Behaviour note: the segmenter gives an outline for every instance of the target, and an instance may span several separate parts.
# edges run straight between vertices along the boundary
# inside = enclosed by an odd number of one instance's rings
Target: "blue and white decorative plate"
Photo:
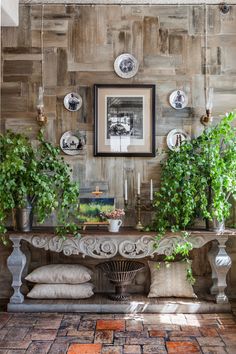
[[[173,150],[178,151],[180,147],[184,142],[185,141],[189,141],[190,139],[190,137],[188,133],[181,129],[174,129],[170,131],[167,136],[167,145],[169,149],[175,151]]]
[[[68,94],[64,97],[64,104],[65,108],[72,112],[74,111],[78,111],[81,108],[82,104],[82,97],[78,94],[74,92],[72,92]]]
[[[81,150],[83,150],[84,146],[86,143],[86,135],[78,131],[77,132],[67,131],[61,137],[60,142],[60,146],[62,150],[65,154],[72,155],[77,155],[81,153]]]
[[[170,95],[169,100],[170,104],[173,108],[178,109],[176,110],[182,109],[186,107],[188,103],[188,98],[184,91],[180,90],[174,90]]]
[[[114,63],[114,69],[117,75],[122,78],[130,78],[134,76],[135,76],[138,71],[139,64],[136,58],[132,55],[128,53],[124,53],[124,54],[119,55],[116,59]]]

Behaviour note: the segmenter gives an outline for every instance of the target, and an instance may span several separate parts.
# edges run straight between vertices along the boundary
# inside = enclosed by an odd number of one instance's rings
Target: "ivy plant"
[[[162,170],[160,191],[155,194],[154,204],[156,212],[154,222],[154,227],[158,234],[158,242],[169,228],[173,232],[184,230],[192,225],[196,217],[201,217],[206,220],[211,220],[215,218],[220,221],[224,221],[229,216],[231,205],[229,201],[230,196],[236,198],[236,131],[232,123],[236,117],[236,113],[232,112],[225,115],[219,123],[215,126],[210,126],[198,137],[182,144],[179,151],[169,151],[167,158],[164,163]],[[189,252],[192,248],[188,238],[185,233],[185,242],[180,246],[177,244],[172,257],[167,258],[168,261],[173,259],[178,254],[182,255],[187,260]]]
[[[57,232],[61,235],[68,233],[76,234],[78,230],[78,225],[79,215],[78,210],[79,186],[77,182],[71,181],[69,167],[60,155],[60,150],[45,140],[44,135],[42,130],[40,130],[36,147],[32,144],[28,137],[9,131],[0,135],[0,235],[4,235],[7,230],[5,225],[8,217],[11,213],[13,208],[19,207],[23,207],[27,198],[32,204],[34,209],[34,213],[37,217],[38,222],[41,223],[54,212],[57,217]]]

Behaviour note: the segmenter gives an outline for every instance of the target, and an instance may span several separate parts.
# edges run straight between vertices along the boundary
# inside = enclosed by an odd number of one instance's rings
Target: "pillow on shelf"
[[[150,291],[147,297],[178,297],[195,298],[197,297],[193,290],[193,288],[186,278],[187,271],[188,265],[184,262],[174,262],[167,266],[164,262],[155,262],[149,261],[148,263],[150,270],[151,276],[151,280]]]
[[[51,284],[66,284],[64,283],[73,284],[79,284],[84,283],[91,280],[91,277],[93,273],[91,270],[84,266],[76,264],[49,264],[51,265],[46,265],[38,268],[34,270],[28,275],[27,275],[25,279],[34,283]]]
[[[32,289],[27,295],[27,297],[35,299],[83,299],[88,298],[94,295],[93,290],[93,284],[89,283],[86,283],[82,284],[36,284]]]

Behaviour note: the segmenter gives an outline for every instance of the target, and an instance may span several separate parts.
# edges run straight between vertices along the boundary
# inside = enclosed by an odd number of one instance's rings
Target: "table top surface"
[[[146,236],[150,236],[155,237],[158,233],[154,231],[144,231],[146,230],[139,231],[134,228],[130,227],[126,227],[120,228],[120,232],[116,233],[109,232],[106,227],[100,227],[98,228],[94,227],[90,227],[85,230],[80,230],[79,233],[82,236],[110,236],[108,237],[117,236],[126,236],[133,237],[141,236],[139,237]],[[30,236],[38,234],[39,235],[56,235],[55,228],[51,227],[35,227],[29,232],[16,231],[8,229],[8,235],[17,235],[21,236],[24,235],[24,237]],[[206,236],[219,235],[223,234],[228,235],[236,235],[236,229],[227,228],[224,232],[210,231],[203,229],[189,229],[184,231],[189,232],[192,236],[196,235],[197,236],[203,235]],[[164,236],[172,236],[179,235],[181,231],[174,233],[168,230]],[[69,233],[66,237],[70,237]]]

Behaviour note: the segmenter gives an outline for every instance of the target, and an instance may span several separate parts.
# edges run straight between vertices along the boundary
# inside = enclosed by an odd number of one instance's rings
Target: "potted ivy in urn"
[[[201,217],[209,221],[215,219],[219,222],[223,222],[229,216],[231,205],[229,200],[231,196],[236,198],[236,130],[232,124],[236,116],[235,111],[225,115],[219,123],[215,126],[207,128],[200,136],[195,139],[186,142],[181,146],[179,151],[170,151],[162,169],[161,184],[160,190],[155,196],[155,200],[156,214],[154,223],[157,230],[161,232],[167,229],[184,229],[192,225],[196,217]]]
[[[43,223],[48,216],[55,212],[57,217],[57,229],[58,233],[64,234],[68,232],[76,233],[78,229],[76,221],[78,220],[78,204],[79,188],[78,183],[70,181],[70,171],[68,166],[60,155],[59,149],[55,147],[50,143],[45,140],[42,129],[38,136],[38,141],[35,147],[26,136],[9,131],[0,135],[0,235],[3,236],[6,231],[6,222],[12,211],[15,219],[15,227],[23,231],[30,231],[32,226],[32,211],[36,215],[38,223]]]
[[[224,228],[224,222],[229,216],[231,207],[230,198],[231,196],[236,199],[236,129],[232,126],[236,117],[236,112],[231,112],[225,115],[217,125],[208,127],[199,137],[183,143],[178,151],[170,151],[163,165],[160,191],[155,194],[154,205],[156,209],[154,223],[154,227],[158,234],[158,239],[161,239],[168,228],[174,231],[185,230],[193,225],[196,218],[201,218],[207,221],[208,228],[222,232]],[[188,240],[187,233],[183,233],[184,242],[180,245],[176,245],[175,255],[180,254],[186,258],[192,247]],[[172,254],[170,258],[174,258]]]

